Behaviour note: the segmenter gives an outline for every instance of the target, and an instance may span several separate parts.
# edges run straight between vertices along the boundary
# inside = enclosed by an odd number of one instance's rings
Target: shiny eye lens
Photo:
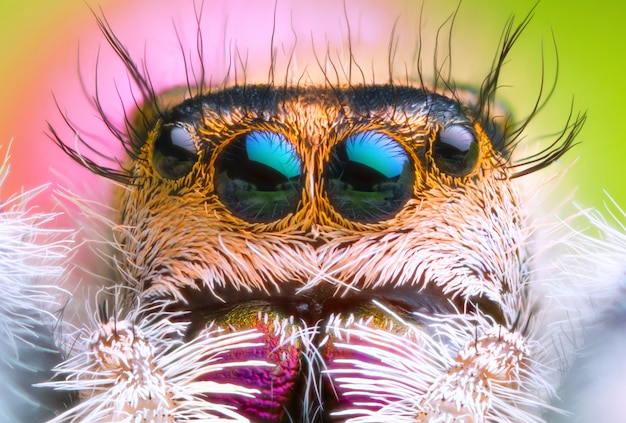
[[[197,152],[193,136],[186,129],[175,126],[169,126],[163,128],[155,141],[152,160],[155,168],[162,177],[168,179],[178,179],[186,175],[192,170],[193,166],[197,159]]]
[[[474,134],[469,128],[459,125],[453,125],[438,132],[435,139],[432,152],[435,163],[439,170],[451,176],[464,176],[470,173],[476,166],[478,159],[479,150],[477,141]]]
[[[414,183],[414,174],[411,162],[404,148],[396,141],[388,135],[373,131],[368,131],[352,135],[334,147],[330,160],[325,172],[325,181],[328,197],[336,211],[349,219],[364,222],[375,222],[389,218],[396,214],[412,194]]]
[[[220,200],[236,215],[244,219],[255,222],[270,222],[284,217],[295,210],[301,196],[301,160],[296,151],[295,146],[280,134],[267,131],[253,131],[237,137],[227,145],[217,158],[215,166],[215,187]]]

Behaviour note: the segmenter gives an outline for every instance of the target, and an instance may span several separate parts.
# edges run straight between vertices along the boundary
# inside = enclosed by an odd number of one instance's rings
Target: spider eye
[[[190,173],[194,164],[197,160],[197,151],[193,136],[186,129],[176,126],[167,126],[163,128],[155,141],[152,160],[155,168],[160,175],[164,178],[173,180],[178,179]]]
[[[470,129],[465,126],[459,125],[453,125],[438,131],[432,149],[433,160],[439,170],[451,176],[456,176],[460,177],[469,174],[475,167],[477,163],[479,150],[478,143],[474,134]]]
[[[364,222],[374,222],[390,218],[398,212],[412,194],[415,178],[410,159],[405,149],[395,140],[386,134],[374,131],[365,131],[350,136],[335,146],[325,172],[325,181],[327,194],[331,203],[337,212],[349,219]]]
[[[295,210],[301,197],[302,183],[301,177],[302,167],[301,160],[294,145],[281,134],[268,131],[252,131],[234,138],[220,153],[215,164],[215,189],[221,201],[234,214],[244,219],[255,222],[270,222],[284,217]]]

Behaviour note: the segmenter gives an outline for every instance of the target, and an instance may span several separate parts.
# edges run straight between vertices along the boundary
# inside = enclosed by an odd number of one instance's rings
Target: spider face
[[[404,414],[427,419],[442,412],[437,404],[445,395],[432,393],[453,372],[475,372],[473,378],[513,389],[526,365],[524,335],[518,328],[518,311],[526,307],[525,235],[514,189],[508,179],[506,161],[464,104],[420,88],[388,86],[326,88],[235,87],[189,99],[164,114],[154,125],[132,164],[132,183],[120,191],[119,261],[124,267],[125,285],[138,289],[141,301],[166,301],[169,311],[181,312],[187,329],[180,339],[186,342],[209,336],[215,326],[235,335],[252,329],[259,334],[258,344],[235,348],[220,356],[228,368],[215,372],[197,370],[197,380],[233,384],[258,390],[252,397],[207,391],[200,396],[208,403],[232,406],[251,421],[329,421],[384,412],[394,398],[403,396],[394,384],[411,393]],[[517,360],[514,365],[493,352],[497,370],[487,370],[470,355],[457,362],[464,348],[478,348],[479,343],[505,350]],[[459,414],[485,406],[485,398],[464,399]],[[460,396],[472,395],[463,388]]]

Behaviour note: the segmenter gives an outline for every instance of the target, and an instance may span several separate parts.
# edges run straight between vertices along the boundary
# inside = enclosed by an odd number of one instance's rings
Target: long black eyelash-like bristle
[[[96,68],[95,94],[90,100],[101,120],[113,136],[118,140],[130,159],[137,159],[147,131],[154,123],[162,113],[160,109],[159,98],[154,89],[147,68],[140,68],[131,57],[129,52],[122,42],[116,35],[101,10],[99,14],[92,9],[92,13],[101,32],[109,45],[124,65],[128,74],[129,82],[139,90],[140,98],[134,98],[136,120],[131,121],[120,97],[125,116],[123,128],[119,128],[108,116],[102,105],[98,91],[98,77]],[[98,163],[64,140],[51,124],[48,125],[48,135],[69,157],[95,174],[125,184],[133,184],[133,178],[130,171],[124,167],[118,158],[105,156],[80,134],[80,128],[71,122],[68,115],[56,105],[66,125],[74,134],[75,144],[83,146],[92,153],[107,161],[112,162],[115,166],[110,167]]]
[[[151,82],[147,68],[140,69],[131,57],[129,51],[115,34],[113,30],[101,10],[100,15],[94,14],[97,23],[102,33],[110,46],[124,65],[129,75],[130,79],[137,87],[141,94],[140,104],[146,105],[159,114],[161,114],[159,107],[158,97]],[[120,139],[129,152],[136,152],[139,146],[135,144],[133,139]],[[99,109],[100,115],[106,123],[111,123],[104,112]],[[145,124],[148,125],[152,122],[146,121]],[[141,114],[141,108],[137,111]]]
[[[111,180],[128,185],[132,184],[132,177],[129,171],[125,169],[119,161],[113,158],[105,157],[107,160],[116,162],[120,166],[116,168],[104,166],[97,163],[82,153],[76,148],[71,146],[65,141],[62,138],[51,124],[48,124],[48,135],[57,146],[73,160],[93,173]],[[79,133],[75,126],[70,122],[66,114],[61,112],[62,117],[67,126],[71,129],[78,144],[85,146],[88,150],[93,152],[102,157],[102,154],[98,153],[96,149],[91,146]]]
[[[586,119],[585,113],[573,117],[572,113],[563,129],[554,142],[538,152],[513,162],[510,158],[513,152],[521,142],[526,128],[551,97],[558,74],[558,57],[557,62],[557,73],[554,84],[547,95],[543,95],[543,75],[537,100],[531,112],[519,122],[513,123],[508,116],[503,124],[494,122],[501,117],[493,116],[500,74],[510,52],[532,19],[536,4],[517,26],[513,18],[509,19],[504,28],[498,50],[488,75],[482,83],[475,103],[469,106],[473,111],[473,116],[492,136],[492,144],[505,158],[504,165],[513,170],[512,177],[523,176],[544,168],[558,160],[571,148]],[[103,108],[98,94],[97,69],[95,94],[91,100],[100,118],[110,132],[120,143],[131,160],[136,160],[149,129],[163,113],[160,96],[156,93],[147,68],[139,65],[132,59],[129,51],[113,31],[102,10],[98,13],[92,9],[96,22],[107,42],[124,65],[128,74],[129,83],[138,89],[139,97],[134,99],[134,111],[124,110],[124,127],[118,127],[109,117]],[[125,184],[133,184],[132,174],[118,158],[105,156],[86,140],[64,112],[59,109],[66,124],[75,135],[74,142],[99,157],[114,164],[110,166],[102,165],[62,139],[57,131],[49,124],[49,136],[68,156],[95,174]],[[452,62],[451,41],[453,28],[459,11],[459,6],[437,31],[433,80],[429,87],[422,76],[421,56],[421,41],[419,41],[416,60],[418,76],[424,90],[430,92],[444,91],[459,101],[456,84],[452,76]],[[201,27],[202,5],[199,10],[195,10],[198,29],[196,44],[201,73],[196,75],[181,46],[187,76],[186,87],[188,97],[206,94],[206,85]],[[332,89],[340,84],[341,73],[327,51],[325,60],[320,59],[315,52],[315,57],[326,79],[325,84]],[[445,25],[449,25],[448,54],[439,65],[437,55],[440,33]],[[356,66],[365,80],[363,71],[355,60],[352,50],[350,27],[346,16],[350,56],[347,77],[350,86],[352,79],[352,65]],[[393,57],[395,53],[393,41],[395,26],[389,48],[389,64],[390,82],[393,86]],[[269,87],[274,85],[275,59],[272,43],[272,64],[268,77]],[[337,82],[332,82],[328,74],[328,64],[335,75]],[[245,62],[242,66],[245,76]]]
[[[511,177],[515,178],[529,174],[544,168],[557,161],[575,145],[575,139],[582,128],[587,117],[583,112],[574,117],[572,112],[563,128],[552,143],[538,152],[514,161],[511,158],[515,149],[524,139],[525,130],[547,103],[555,90],[558,73],[558,55],[555,42],[555,51],[557,58],[557,67],[554,83],[544,96],[544,85],[543,70],[540,90],[531,112],[519,122],[514,122],[509,114],[505,112],[502,116],[498,115],[496,104],[498,104],[497,93],[501,72],[512,49],[528,26],[533,17],[537,3],[516,26],[513,16],[506,23],[499,44],[499,48],[493,62],[489,73],[481,85],[475,97],[475,102],[466,105],[467,98],[462,98],[452,74],[452,34],[460,6],[460,2],[456,10],[437,30],[433,66],[433,81],[428,85],[425,81],[421,59],[421,28],[419,36],[418,48],[416,52],[417,77],[425,91],[442,92],[456,99],[458,103],[469,108],[474,118],[488,133],[494,147],[504,158],[503,165],[512,170]],[[439,65],[438,61],[439,57],[440,35],[445,26],[448,26],[448,52]]]
[[[461,6],[461,2],[459,2],[455,10],[439,27],[436,32],[433,61],[433,91],[438,91],[440,82],[442,85],[445,92],[449,92],[453,97],[456,91],[456,85],[452,76],[452,37],[457,17]],[[447,49],[447,55],[443,57],[441,65],[439,62],[439,49],[441,34],[447,24],[448,28]],[[444,72],[444,67],[447,70]]]
[[[516,171],[511,174],[512,178],[520,177],[542,169],[557,161],[575,145],[575,140],[586,120],[586,113],[579,113],[575,118],[572,110],[562,130],[553,142],[538,152],[515,161],[509,161],[515,149],[522,141],[525,130],[550,99],[555,89],[558,76],[558,53],[555,46],[555,54],[557,58],[557,68],[554,82],[547,95],[544,96],[544,78],[543,69],[540,88],[537,99],[531,112],[518,123],[512,123],[508,117],[503,125],[498,125],[495,121],[498,117],[493,116],[492,111],[496,102],[496,94],[502,69],[511,50],[529,24],[532,19],[537,2],[519,24],[515,25],[513,17],[507,21],[501,38],[499,51],[495,58],[490,72],[481,85],[477,103],[474,107],[476,120],[482,124],[483,128],[502,126],[492,140],[494,146],[509,162],[505,166]]]
[[[510,169],[519,169],[512,174],[512,178],[520,177],[542,169],[556,162],[573,147],[576,145],[575,140],[582,129],[586,120],[586,113],[580,113],[575,118],[571,111],[565,126],[561,132],[553,142],[545,148],[539,152],[526,157],[509,165]]]
[[[500,42],[500,47],[492,65],[491,70],[481,85],[476,106],[477,115],[475,117],[477,120],[482,122],[490,117],[492,108],[495,103],[495,98],[501,72],[508,56],[521,35],[532,19],[535,5],[518,26],[514,26],[514,19],[512,16],[506,23]]]

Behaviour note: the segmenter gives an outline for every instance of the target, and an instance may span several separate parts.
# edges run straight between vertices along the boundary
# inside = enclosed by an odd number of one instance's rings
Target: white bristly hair
[[[532,303],[529,310],[518,310],[528,328],[506,329],[484,315],[415,313],[410,323],[382,304],[374,303],[388,319],[384,328],[372,324],[372,318],[330,316],[324,327],[316,325],[281,334],[281,343],[302,344],[302,359],[308,366],[304,414],[314,420],[322,411],[318,399],[326,377],[334,390],[345,398],[356,398],[351,407],[333,413],[337,419],[348,422],[514,422],[537,423],[570,418],[548,402],[558,388],[561,375],[575,363],[587,332],[598,333],[590,339],[596,343],[567,379],[564,408],[577,410],[579,423],[588,421],[600,404],[605,421],[613,423],[620,417],[620,400],[604,392],[621,386],[624,342],[610,331],[623,331],[624,263],[626,240],[623,211],[614,205],[610,224],[597,211],[583,211],[570,220],[549,224],[539,220],[531,226]],[[0,376],[0,421],[37,421],[37,408],[47,407],[40,391],[50,395],[51,390],[79,393],[83,401],[52,419],[50,423],[85,422],[248,422],[232,406],[206,401],[206,393],[254,397],[259,391],[234,384],[210,382],[210,374],[228,367],[262,367],[275,365],[260,360],[221,361],[223,354],[260,345],[264,334],[254,329],[233,332],[208,324],[202,335],[191,340],[183,339],[189,325],[179,313],[167,311],[167,302],[143,303],[134,288],[112,287],[95,296],[96,304],[115,304],[107,317],[93,312],[77,327],[58,321],[55,311],[61,308],[67,294],[59,289],[66,275],[64,265],[72,255],[72,235],[45,227],[56,215],[31,213],[25,205],[40,189],[4,201],[0,206],[0,286],[4,300],[0,302]],[[29,389],[28,384],[38,381],[27,377],[52,368],[56,358],[52,336],[56,326],[60,326],[66,360],[52,369],[58,377]],[[328,342],[352,358],[338,358],[329,366],[321,352]],[[5,160],[0,168],[0,183],[8,168]],[[592,231],[592,235],[579,229],[582,220]],[[574,384],[582,374],[585,384]],[[327,336],[317,339],[323,329]],[[596,370],[603,376],[596,380]]]
[[[56,318],[53,312],[60,308],[59,298],[65,295],[59,287],[64,277],[64,264],[71,251],[72,241],[69,233],[50,228],[57,215],[48,213],[38,213],[28,209],[28,202],[47,188],[41,188],[0,200],[0,290],[2,297],[0,303],[0,388],[0,421],[11,422],[33,418],[43,409],[49,408],[50,404],[29,386],[42,374],[48,374],[48,366],[55,361],[53,333]],[[8,153],[0,161],[0,189],[9,170]]]
[[[358,359],[335,360],[336,367],[328,372],[346,396],[359,396],[370,400],[365,403],[355,403],[353,408],[337,413],[340,417],[350,417],[347,421],[356,423],[389,421],[400,422],[434,422],[439,423],[491,421],[502,422],[542,422],[535,410],[545,405],[537,402],[537,393],[551,390],[541,375],[533,373],[534,363],[527,363],[539,346],[529,343],[518,334],[496,325],[486,317],[416,315],[425,326],[410,324],[395,316],[396,320],[407,328],[400,332],[385,328],[372,327],[366,322],[333,321],[327,329],[339,339],[348,337],[358,343],[336,342],[335,346],[340,350],[352,351],[362,356]],[[394,315],[392,311],[378,305],[390,315]]]
[[[60,380],[45,383],[40,386],[62,390],[76,391],[87,398],[75,407],[56,417],[50,423],[74,422],[93,423],[106,421],[119,423],[124,422],[240,422],[249,421],[230,406],[213,403],[202,397],[208,393],[253,396],[257,390],[226,383],[218,383],[207,380],[207,375],[231,367],[256,367],[273,365],[257,360],[223,362],[222,354],[245,348],[260,346],[259,338],[262,334],[254,330],[226,332],[209,324],[203,334],[190,341],[182,340],[189,323],[176,322],[182,314],[166,312],[167,302],[148,305],[137,305],[125,311],[116,311],[114,316],[104,323],[96,316],[80,330],[68,336],[64,344],[71,347],[68,359],[54,369]],[[123,303],[136,296],[127,288],[116,287],[101,293]]]

